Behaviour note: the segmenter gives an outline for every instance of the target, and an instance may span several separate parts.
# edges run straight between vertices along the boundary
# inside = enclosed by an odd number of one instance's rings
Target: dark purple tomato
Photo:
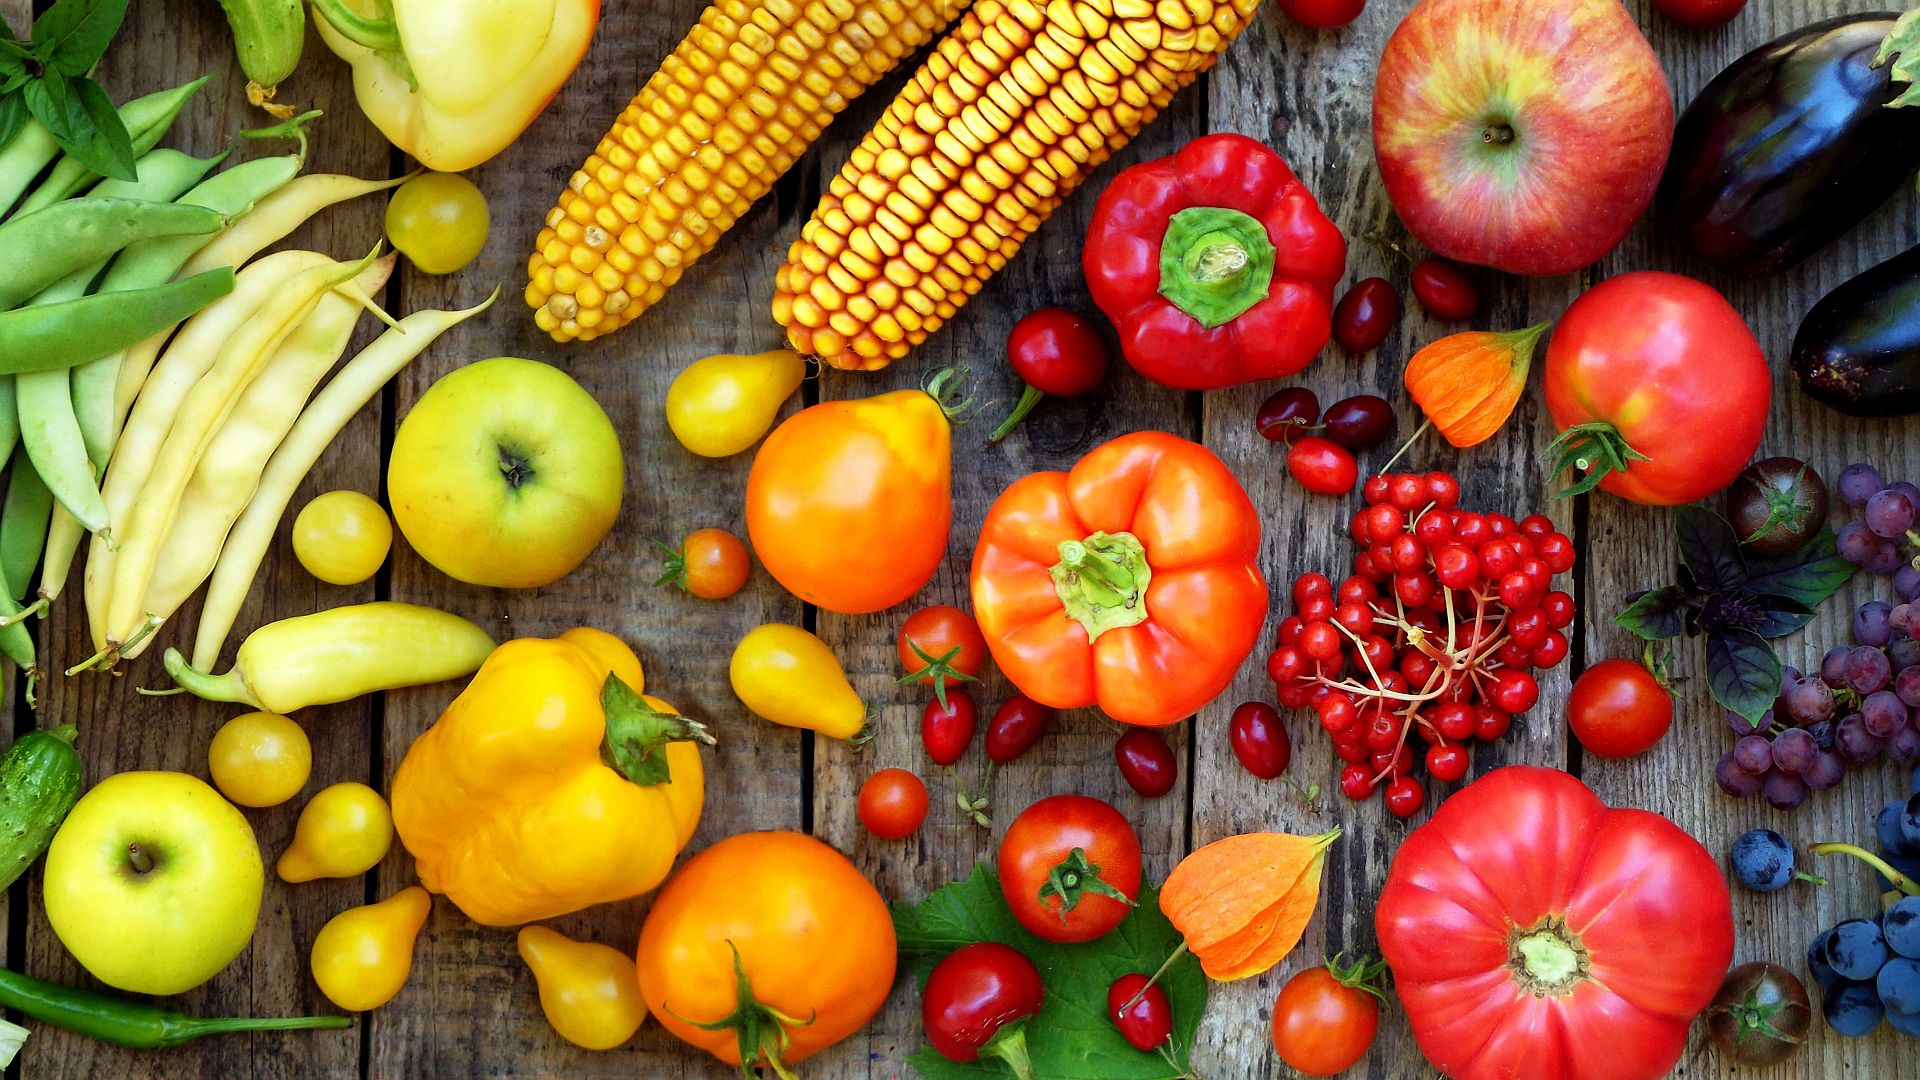
[[[1396,426],[1394,412],[1386,399],[1373,395],[1355,395],[1341,400],[1328,407],[1322,417],[1324,437],[1348,449],[1367,449],[1383,443],[1393,435]]]
[[[1055,710],[1024,695],[1017,694],[999,707],[988,726],[985,737],[985,750],[991,761],[1000,764],[1011,762],[1026,753],[1048,730],[1056,715]]]
[[[1116,762],[1124,778],[1141,795],[1152,798],[1164,796],[1173,789],[1177,776],[1177,762],[1174,752],[1160,736],[1149,729],[1132,728],[1121,735],[1115,745]]]
[[[1444,260],[1429,258],[1417,263],[1411,273],[1410,288],[1423,309],[1437,319],[1455,321],[1470,319],[1480,308],[1480,296],[1476,286],[1459,268]]]
[[[1808,463],[1792,457],[1769,457],[1746,467],[1726,490],[1727,516],[1742,544],[1757,555],[1778,556],[1797,550],[1825,525],[1829,509],[1829,490],[1820,476]]]
[[[1290,740],[1277,709],[1268,703],[1255,701],[1241,704],[1233,712],[1229,728],[1230,743],[1236,756],[1249,773],[1261,779],[1274,779],[1287,770],[1291,756]]]
[[[1353,285],[1339,301],[1333,313],[1332,333],[1335,340],[1350,352],[1360,353],[1374,350],[1386,339],[1400,312],[1400,299],[1392,284],[1382,277],[1372,277],[1360,281]]]
[[[1120,976],[1111,986],[1107,998],[1110,1019],[1125,1039],[1138,1050],[1151,1051],[1166,1043],[1172,1035],[1172,1016],[1170,1002],[1164,990],[1157,984],[1150,985],[1148,976],[1136,972]]]
[[[1723,1052],[1744,1065],[1772,1065],[1793,1057],[1807,1033],[1811,1018],[1810,1000],[1802,983],[1794,973],[1773,963],[1749,962],[1731,969],[1706,1012],[1706,1024],[1710,1040]]]
[[[1273,393],[1258,409],[1256,421],[1260,434],[1270,441],[1291,443],[1300,435],[1319,422],[1320,414],[1319,403],[1313,391],[1304,387],[1287,387]]]

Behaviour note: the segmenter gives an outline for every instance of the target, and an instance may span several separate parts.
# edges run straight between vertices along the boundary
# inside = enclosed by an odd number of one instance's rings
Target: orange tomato
[[[926,391],[902,390],[864,399],[823,402],[794,415],[775,429],[758,450],[748,480],[746,506],[749,536],[756,555],[775,579],[800,599],[835,612],[858,615],[888,608],[913,596],[928,580],[945,556],[951,521],[950,426],[942,404]]]
[[[638,984],[650,1010],[677,1037],[735,1067],[742,1062],[742,1046],[783,1077],[788,1065],[836,1043],[864,1026],[885,1004],[896,970],[896,940],[888,909],[873,886],[844,855],[816,839],[792,831],[739,834],[720,841],[691,859],[658,893],[641,931],[637,956]],[[710,1032],[696,1025],[723,1020],[728,1024]]]
[[[728,531],[715,528],[703,528],[689,533],[678,550],[663,541],[654,541],[665,556],[664,573],[656,580],[655,585],[676,587],[694,596],[709,600],[720,600],[732,595],[745,585],[750,572],[750,559],[744,545]]]

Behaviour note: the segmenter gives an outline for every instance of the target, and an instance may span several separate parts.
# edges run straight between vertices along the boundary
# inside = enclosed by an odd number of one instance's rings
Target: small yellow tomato
[[[394,831],[390,809],[380,795],[362,783],[346,782],[330,786],[316,794],[301,811],[292,845],[281,855],[275,870],[282,879],[295,884],[323,877],[344,878],[362,874],[378,863],[390,848]]]
[[[667,422],[679,441],[691,452],[705,457],[724,457],[747,450],[769,430],[782,403],[798,388],[806,373],[806,363],[791,350],[777,350],[754,355],[719,354],[696,361],[680,373],[670,385],[666,398]]]
[[[872,737],[867,725],[868,710],[849,682],[840,661],[820,638],[799,627],[783,624],[766,624],[749,631],[736,647],[730,660],[729,677],[734,692],[751,711],[773,722],[859,743]]]
[[[215,785],[228,800],[240,806],[259,808],[279,805],[298,793],[310,777],[312,761],[311,743],[301,726],[287,717],[258,710],[241,715],[223,724],[209,746],[209,769]]]
[[[531,924],[521,929],[517,938],[518,952],[535,977],[543,1012],[558,1035],[588,1050],[607,1050],[621,1046],[629,1040],[649,1015],[638,985],[635,956],[603,944],[576,941],[546,927]]]
[[[392,541],[392,522],[378,502],[364,494],[346,489],[324,493],[310,501],[296,517],[292,534],[293,551],[303,567],[317,579],[335,585],[357,584],[370,578],[386,560]]]
[[[389,203],[384,223],[389,240],[422,272],[439,275],[453,273],[471,263],[483,249],[489,233],[490,217],[486,198],[472,182],[455,173],[424,172],[399,186]]]
[[[315,938],[310,963],[315,982],[328,999],[342,1009],[355,1012],[367,1011],[384,1005],[402,990],[411,972],[416,941],[431,908],[431,897],[423,887],[413,886],[377,903],[349,909],[330,919]]]

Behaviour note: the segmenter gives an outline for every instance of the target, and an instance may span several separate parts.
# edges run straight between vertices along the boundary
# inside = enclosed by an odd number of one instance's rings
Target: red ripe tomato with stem
[[[940,961],[930,974],[922,996],[922,1020],[928,1042],[943,1057],[964,1064],[986,1057],[1003,1060],[1017,1077],[1032,1077],[1025,1037],[1026,1022],[1039,1012],[1044,1002],[1044,987],[1038,970],[1028,958],[1016,950],[999,942],[981,942],[963,946]]]
[[[1279,6],[1284,14],[1297,23],[1307,28],[1323,30],[1342,28],[1352,23],[1364,10],[1366,0],[1279,0]]]
[[[1334,1076],[1356,1064],[1371,1045],[1377,1032],[1380,1001],[1385,1000],[1376,982],[1385,968],[1384,962],[1368,963],[1366,956],[1346,965],[1338,955],[1320,967],[1309,968],[1293,976],[1281,989],[1274,1006],[1271,1023],[1274,1048],[1283,1061],[1301,1074],[1314,1077]]]
[[[1140,842],[1132,826],[1116,808],[1095,798],[1076,795],[1055,795],[1032,804],[1010,823],[997,855],[997,869],[1003,895],[1013,915],[1030,933],[1053,942],[1085,942],[1108,933],[1127,916],[1139,891],[1142,870]]]
[[[896,650],[906,674],[898,680],[899,685],[916,682],[932,686],[937,700],[944,705],[949,684],[976,681],[988,655],[986,643],[977,623],[969,613],[949,605],[933,605],[914,612],[903,624],[896,638]]]
[[[917,830],[925,819],[929,805],[929,796],[925,785],[916,775],[903,769],[889,768],[876,771],[862,784],[857,801],[857,812],[862,823],[874,836],[888,840],[903,839]]]
[[[1009,333],[1007,349],[1010,367],[1026,384],[1013,411],[990,435],[989,442],[999,442],[1018,425],[1044,396],[1075,397],[1092,392],[1104,379],[1112,360],[1107,342],[1088,320],[1059,307],[1038,308],[1018,321]]]
[[[1671,692],[1655,671],[1633,659],[1611,658],[1592,665],[1574,683],[1567,704],[1569,727],[1584,749],[1600,757],[1621,758],[1638,755],[1655,745],[1667,732],[1672,724],[1674,704]]]

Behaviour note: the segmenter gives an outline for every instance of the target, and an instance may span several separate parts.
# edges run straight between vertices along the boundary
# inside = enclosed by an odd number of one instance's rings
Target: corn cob
[[[796,351],[843,369],[877,369],[904,355],[956,312],[1096,166],[1121,147],[1222,52],[1248,21],[1259,0],[979,0],[957,29],[944,39],[850,158],[801,232],[778,276],[773,311]]]
[[[971,0],[716,0],[627,107],[548,212],[530,261],[526,298],[540,327],[557,340],[589,340],[617,329],[646,311],[786,171],[838,112],[957,17]]]

